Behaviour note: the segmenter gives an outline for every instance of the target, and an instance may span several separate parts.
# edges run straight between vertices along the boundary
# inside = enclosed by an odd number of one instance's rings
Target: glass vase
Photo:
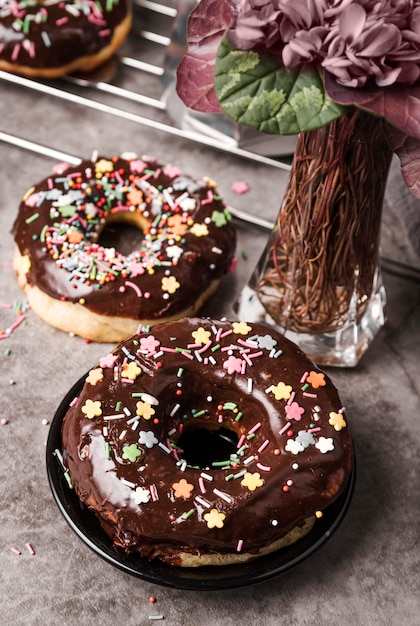
[[[298,135],[293,163],[283,202],[265,249],[236,307],[240,318],[249,321],[260,321],[276,327],[296,343],[319,365],[348,367],[356,365],[385,321],[386,298],[379,266],[379,246],[383,200],[392,154],[384,135],[382,119],[358,109],[352,109],[325,127]]]

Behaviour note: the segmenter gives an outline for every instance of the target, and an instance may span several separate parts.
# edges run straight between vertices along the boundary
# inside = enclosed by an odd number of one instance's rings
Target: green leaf
[[[324,126],[343,114],[348,109],[332,101],[325,92],[321,75],[316,69],[308,68],[296,71],[279,66],[278,61],[273,57],[253,51],[241,51],[234,48],[225,35],[218,49],[215,71],[215,90],[223,112],[236,122],[269,134],[296,134],[302,131],[309,131]]]

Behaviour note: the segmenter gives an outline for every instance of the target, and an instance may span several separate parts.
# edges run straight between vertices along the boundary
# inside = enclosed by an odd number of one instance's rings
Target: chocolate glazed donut
[[[161,165],[151,157],[138,158],[129,154],[126,159],[100,157],[85,161],[76,167],[57,167],[55,173],[29,189],[22,202],[13,228],[16,244],[14,264],[18,281],[35,312],[51,325],[91,340],[117,342],[135,333],[140,323],[147,325],[195,314],[216,289],[222,276],[230,269],[235,249],[236,237],[230,214],[218,193],[214,182],[207,178],[197,182],[172,165]],[[121,221],[143,235],[137,248],[128,254],[123,254],[110,245],[102,245],[101,234],[106,225]]]
[[[105,530],[119,548],[181,566],[216,565],[250,560],[299,539],[310,530],[324,509],[344,491],[352,468],[353,451],[344,410],[332,382],[295,345],[271,329],[261,325],[194,318],[160,324],[123,342],[90,371],[79,396],[74,400],[63,421],[62,437],[64,461],[79,499],[95,512]]]
[[[123,42],[131,27],[131,0],[98,0],[94,1],[70,0],[0,0],[0,69],[30,76],[53,78],[75,71],[90,71],[107,60]]]

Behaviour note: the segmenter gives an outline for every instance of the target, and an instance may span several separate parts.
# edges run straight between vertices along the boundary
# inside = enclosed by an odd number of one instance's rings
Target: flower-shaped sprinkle
[[[139,433],[139,437],[138,441],[140,445],[144,445],[146,448],[151,449],[154,445],[158,443],[158,440],[155,435],[153,431],[140,431]]]
[[[169,164],[168,164],[164,166],[163,170],[164,174],[170,177],[171,178],[175,178],[181,175],[181,170],[177,167],[173,165]]]
[[[167,223],[171,231],[174,235],[178,235],[182,237],[186,233],[188,226],[184,221],[182,215],[178,214],[174,214],[168,218]]]
[[[127,195],[127,198],[131,205],[139,205],[142,203],[143,199],[143,193],[140,189],[136,188],[131,188]]]
[[[326,385],[325,374],[321,372],[311,371],[305,380],[315,389]]]
[[[148,489],[141,487],[137,487],[135,491],[131,493],[131,497],[137,505],[144,504],[149,502],[151,497],[149,489]]]
[[[111,172],[114,170],[114,166],[112,161],[104,159],[101,159],[95,163],[95,172],[97,176],[98,177],[107,172]]]
[[[265,483],[261,477],[259,472],[252,473],[246,472],[241,482],[241,485],[248,488],[251,492],[255,491],[259,487],[260,487]]]
[[[130,162],[130,168],[132,172],[140,174],[148,167],[148,164],[143,161],[140,159],[136,159]]]
[[[143,263],[133,260],[129,263],[128,268],[128,270],[130,274],[131,277],[136,277],[140,275],[144,274],[145,271]]]
[[[208,228],[206,224],[194,223],[192,227],[190,228],[190,232],[197,237],[201,237],[206,236],[209,234]]]
[[[102,380],[103,380],[103,372],[102,368],[96,368],[91,370],[90,370],[88,375],[86,379],[86,382],[92,385],[95,385]]]
[[[297,421],[300,421],[304,412],[304,408],[300,406],[297,402],[293,402],[289,405],[286,405],[285,409],[287,416],[288,419],[291,420],[293,419]]]
[[[274,395],[277,401],[278,400],[287,400],[290,398],[292,390],[292,386],[288,385],[281,381],[276,385],[272,387],[271,391]]]
[[[189,499],[194,488],[193,484],[188,483],[186,479],[182,478],[179,482],[172,483],[172,488],[174,489],[174,493],[175,497],[179,498],[181,497]]]
[[[207,344],[210,339],[211,335],[210,331],[206,331],[203,327],[199,327],[198,329],[192,332],[192,336],[196,344],[200,344],[204,345]]]
[[[155,410],[153,408],[148,402],[138,401],[136,405],[136,414],[141,417],[142,417],[146,420],[150,420],[153,415],[155,414]]]
[[[81,409],[88,419],[93,419],[94,417],[102,415],[101,401],[92,401],[91,399],[87,399],[84,405]]]
[[[100,358],[99,363],[100,367],[103,368],[112,368],[117,360],[117,356],[115,354],[109,353],[110,354],[104,356]]]
[[[320,437],[318,441],[315,445],[316,448],[319,449],[322,454],[324,454],[330,451],[334,450],[334,446],[333,439],[331,438]]]
[[[243,322],[233,322],[232,325],[233,333],[235,334],[248,335],[249,333],[252,329],[252,327],[247,324],[248,323],[241,321]]]
[[[309,432],[304,430],[300,430],[302,431],[299,431],[295,441],[299,441],[303,446],[305,448],[315,444],[315,439],[312,433]]]
[[[171,245],[166,248],[166,254],[169,259],[178,260],[182,255],[184,251],[181,247],[174,244],[175,245]]]
[[[217,509],[211,509],[211,511],[203,515],[209,529],[217,528],[221,529],[224,525],[224,520],[226,516],[224,513],[217,511]]]
[[[149,335],[140,339],[140,350],[145,351],[150,354],[154,354],[159,347],[160,345],[160,341],[156,339],[153,335]]]
[[[296,439],[297,440],[289,439],[288,440],[286,444],[285,449],[285,450],[292,453],[292,454],[296,455],[301,452],[305,449],[301,442]]]
[[[336,431],[339,431],[347,426],[346,422],[342,414],[334,412],[330,412],[329,415],[329,424],[333,426]]]
[[[211,217],[211,221],[215,224],[216,227],[220,228],[226,225],[227,224],[227,220],[225,215],[224,212],[215,210],[212,213]]]
[[[240,373],[242,372],[243,363],[243,359],[231,355],[223,364],[223,368],[226,369],[229,374]]]
[[[131,361],[128,363],[123,364],[121,371],[122,377],[130,380],[134,380],[140,375],[142,370],[141,369],[134,361]]]
[[[162,277],[161,285],[162,291],[167,292],[170,294],[174,294],[180,286],[180,284],[175,277],[176,276],[170,275],[172,276],[166,276]]]
[[[130,461],[131,462],[135,462],[142,454],[142,452],[138,447],[136,443],[131,444],[123,446],[123,453],[122,458]]]
[[[266,335],[257,337],[257,342],[260,349],[272,350],[277,344],[277,340],[274,339],[271,335],[267,334]]]

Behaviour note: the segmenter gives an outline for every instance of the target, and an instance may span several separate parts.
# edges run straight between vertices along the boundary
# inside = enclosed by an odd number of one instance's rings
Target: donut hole
[[[140,249],[145,238],[144,232],[150,225],[143,219],[139,219],[137,215],[128,212],[124,212],[115,217],[108,217],[100,232],[98,239],[98,244],[105,248],[113,248],[123,256],[127,256],[134,251]]]
[[[204,427],[191,427],[183,432],[179,438],[178,445],[183,451],[182,456],[190,466],[197,466],[203,469],[210,467],[213,463],[225,461],[229,460],[230,456],[237,451],[238,440],[238,436],[236,432],[227,428],[223,427],[216,429],[211,429]]]

